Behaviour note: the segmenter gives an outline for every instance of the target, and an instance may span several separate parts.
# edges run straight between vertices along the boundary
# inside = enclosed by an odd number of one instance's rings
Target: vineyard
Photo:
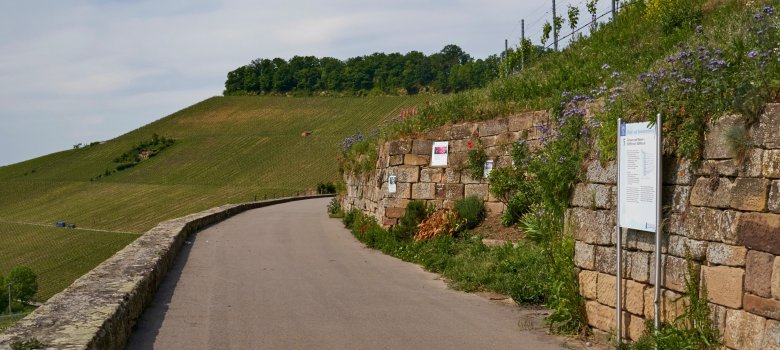
[[[406,108],[420,106],[433,96],[341,98],[312,97],[311,98],[267,97],[213,97],[112,140],[53,154],[0,168],[0,253],[0,276],[19,264],[30,266],[39,276],[40,289],[38,300],[46,300],[159,222],[220,205],[270,197],[286,196],[313,189],[319,181],[336,181],[339,176],[335,159],[339,155],[342,139],[357,132],[368,132]],[[176,143],[156,156],[111,176],[93,179],[116,166],[115,159],[154,135],[175,139]],[[76,223],[77,229],[56,228],[52,225],[57,221]],[[301,135],[305,130],[312,133],[305,137]]]

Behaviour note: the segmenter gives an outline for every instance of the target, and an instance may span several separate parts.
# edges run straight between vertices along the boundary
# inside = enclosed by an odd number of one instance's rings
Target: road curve
[[[520,328],[522,312],[517,306],[501,304],[476,295],[451,290],[435,275],[410,264],[365,247],[350,235],[339,220],[328,219],[325,213],[327,198],[294,202],[257,209],[243,213],[198,233],[191,238],[192,245],[185,245],[151,305],[143,314],[126,349],[527,349],[540,350],[565,348],[562,340],[546,336],[539,331],[525,331]]]

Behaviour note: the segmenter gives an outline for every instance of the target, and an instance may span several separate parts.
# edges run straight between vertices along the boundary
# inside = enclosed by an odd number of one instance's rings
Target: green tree
[[[5,279],[1,274],[0,277],[0,314],[4,313],[7,310],[8,306],[8,298],[7,289],[8,291],[7,283]]]
[[[576,29],[579,19],[580,10],[579,8],[575,6],[569,5],[568,8],[568,16],[569,26],[572,32],[570,41],[571,40],[572,42],[575,38],[574,32]]]
[[[37,275],[29,267],[23,266],[18,266],[11,270],[7,278],[8,282],[12,283],[11,291],[12,293],[12,298],[25,303],[33,299],[38,290]]]

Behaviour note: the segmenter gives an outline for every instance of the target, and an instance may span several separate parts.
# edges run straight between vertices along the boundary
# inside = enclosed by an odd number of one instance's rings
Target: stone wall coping
[[[193,233],[245,211],[277,204],[307,199],[330,197],[334,195],[311,195],[313,196],[290,197],[237,204],[229,204],[163,222],[146,232],[133,242],[77,280],[66,289],[52,297],[44,304],[0,335],[0,350],[10,349],[13,342],[35,338],[52,349],[123,349],[132,332],[133,326],[155,294],[175,260],[177,254],[187,237]]]

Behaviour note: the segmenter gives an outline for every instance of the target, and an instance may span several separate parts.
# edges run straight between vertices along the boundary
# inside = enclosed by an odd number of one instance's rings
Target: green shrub
[[[354,209],[354,208],[349,211],[345,213],[343,219],[342,217],[342,221],[347,228],[353,228],[354,226],[355,219],[362,215],[364,215],[357,209]]]
[[[484,165],[487,160],[487,156],[485,150],[479,145],[475,148],[468,151],[468,158],[469,160],[468,165],[469,175],[474,179],[482,179],[484,176]]]
[[[485,211],[484,202],[476,196],[472,195],[455,202],[455,208],[459,216],[464,222],[464,228],[468,229],[472,229],[479,225],[484,219]]]
[[[320,194],[335,194],[336,192],[336,187],[333,182],[321,182],[317,184],[317,193]]]
[[[7,283],[12,283],[11,291],[13,299],[18,300],[24,303],[33,300],[34,297],[38,290],[37,275],[29,267],[23,266],[18,266],[11,270],[7,278]]]
[[[327,210],[329,217],[333,218],[342,217],[344,216],[344,214],[339,200],[338,197],[333,197],[327,206]]]
[[[0,277],[0,314],[4,313],[7,310],[8,306],[7,283],[5,279],[1,274]]]
[[[416,234],[418,225],[428,216],[431,210],[428,209],[423,201],[413,200],[408,203],[405,209],[404,215],[399,220],[398,224],[393,227],[392,234],[397,238],[403,240],[409,240]]]

